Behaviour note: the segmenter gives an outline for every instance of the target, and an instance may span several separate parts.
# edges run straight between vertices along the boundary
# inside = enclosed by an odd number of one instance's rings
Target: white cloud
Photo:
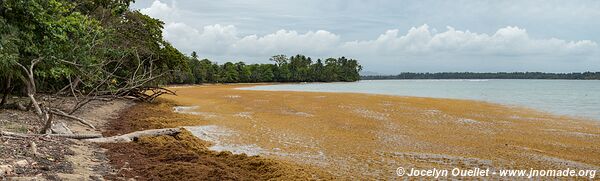
[[[223,54],[232,54],[256,56],[267,56],[279,53],[293,54],[296,53],[304,53],[314,55],[325,55],[335,49],[339,43],[339,36],[329,32],[321,30],[315,32],[311,31],[304,33],[299,33],[295,31],[281,30],[274,33],[263,36],[254,35],[242,36],[238,35],[236,27],[231,25],[225,26],[219,24],[206,26],[199,30],[187,25],[183,23],[170,23],[166,25],[163,33],[165,38],[176,46],[183,49],[196,51],[200,53],[216,55]]]
[[[456,30],[449,26],[446,31],[438,33],[432,33],[427,25],[412,28],[405,34],[400,34],[400,30],[396,29],[387,31],[374,40],[342,42],[339,35],[324,30],[310,31],[303,33],[287,30],[281,30],[263,36],[255,35],[242,36],[237,33],[237,28],[231,25],[225,26],[219,24],[206,26],[199,30],[182,23],[170,23],[165,26],[164,34],[166,38],[178,47],[188,50],[194,50],[200,53],[219,54],[233,54],[257,56],[267,56],[280,53],[292,54],[297,53],[304,53],[313,55],[348,54],[385,55],[391,56],[400,55],[419,55],[437,53],[444,53],[474,55],[504,56],[553,55],[557,56],[592,53],[598,49],[597,43],[588,40],[576,41],[567,41],[554,38],[546,39],[531,39],[526,30],[516,27],[507,27],[499,29],[492,35]]]
[[[236,28],[232,25],[224,26],[218,24],[214,25],[206,26],[201,30],[194,28],[183,23],[167,23],[163,32],[163,36],[175,46],[181,49],[191,51],[197,51],[200,53],[223,54],[228,52],[233,43],[237,42],[239,39],[236,32]]]
[[[154,18],[160,19],[164,21],[168,21],[177,16],[177,10],[173,3],[170,7],[169,5],[158,0],[155,0],[151,5],[150,7],[141,9],[140,12]]]
[[[302,53],[317,55],[324,55],[325,53],[329,53],[338,46],[339,36],[324,30],[320,30],[315,32],[311,31],[301,34],[295,31],[279,30],[277,32],[260,37],[256,35],[245,36],[231,46],[234,53],[256,53],[259,55],[272,55],[276,52],[289,54]]]
[[[534,38],[523,28],[512,26],[501,28],[489,34],[472,32],[468,30],[458,30],[452,27],[447,27],[445,31],[439,31],[430,28],[427,24],[411,28],[407,31],[398,29],[387,30],[374,39],[348,41],[338,34],[323,30],[302,32],[282,29],[274,32],[261,35],[255,34],[241,34],[236,26],[216,24],[203,26],[186,23],[178,21],[180,14],[190,14],[179,9],[173,4],[169,5],[157,0],[149,7],[140,11],[145,14],[165,21],[164,37],[176,47],[187,53],[194,51],[208,58],[222,57],[244,59],[258,58],[264,61],[270,56],[276,54],[286,54],[291,55],[296,53],[319,57],[340,56],[344,55],[360,59],[362,63],[383,69],[391,69],[389,65],[395,68],[399,64],[421,69],[423,67],[438,67],[440,59],[444,59],[446,67],[457,68],[453,65],[466,64],[490,67],[482,70],[494,70],[498,67],[517,69],[521,66],[542,67],[557,67],[571,61],[582,60],[573,64],[574,69],[583,70],[595,63],[600,63],[597,58],[599,50],[597,43],[589,40],[572,41],[555,38]],[[505,59],[507,63],[482,64],[482,62],[500,62]],[[558,70],[555,68],[546,70]]]
[[[468,31],[460,31],[448,26],[445,32],[437,33],[433,33],[429,29],[428,25],[421,25],[423,26],[411,28],[405,35],[399,35],[399,30],[397,29],[387,31],[374,40],[346,42],[342,47],[347,51],[351,51],[364,50],[360,53],[376,54],[395,55],[409,54],[413,55],[437,53],[471,54],[478,55],[501,56],[505,55],[518,56],[523,56],[540,54],[549,55],[560,55],[581,54],[590,53],[596,51],[598,47],[596,43],[588,40],[576,41],[567,41],[554,38],[546,39],[531,39],[525,29],[510,26],[497,30],[492,36],[484,33],[479,34]]]

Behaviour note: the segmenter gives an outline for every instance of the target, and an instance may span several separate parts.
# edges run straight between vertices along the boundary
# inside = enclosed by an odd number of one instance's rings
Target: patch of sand
[[[73,144],[70,148],[74,153],[74,154],[64,156],[72,165],[73,173],[59,173],[57,177],[61,180],[99,180],[103,178],[103,175],[110,171],[106,168],[109,163],[105,155],[106,149],[101,148],[96,144],[78,140],[71,140]],[[76,115],[89,121],[94,125],[101,128],[112,119],[116,119],[120,112],[133,104],[132,102],[117,100],[98,105],[92,104],[88,105],[87,111],[81,111]],[[74,121],[71,121],[66,123],[75,134],[97,134],[102,133],[98,130],[92,130],[86,126]]]

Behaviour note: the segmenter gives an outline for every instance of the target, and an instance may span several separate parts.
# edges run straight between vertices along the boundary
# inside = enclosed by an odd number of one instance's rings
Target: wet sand
[[[234,88],[254,85],[248,84],[230,85],[212,85],[188,87],[173,87],[179,96],[164,96],[179,105],[174,111],[194,116],[194,120],[181,121],[174,125],[187,126],[198,125],[189,129],[202,139],[213,142],[212,149],[259,155],[319,167],[341,178],[398,178],[395,173],[396,167],[450,169],[455,167],[468,168],[475,167],[497,169],[503,168],[522,169],[600,169],[600,122],[554,115],[520,107],[510,107],[476,101],[363,94],[240,90]]]

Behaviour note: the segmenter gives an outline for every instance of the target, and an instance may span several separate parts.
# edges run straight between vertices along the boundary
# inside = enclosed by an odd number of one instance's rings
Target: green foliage
[[[117,1],[106,0],[2,0],[0,6],[0,79],[0,84],[4,84],[8,77],[19,77],[22,81],[27,72],[17,65],[29,66],[33,60],[41,60],[34,68],[34,73],[38,91],[53,92],[69,84],[69,80],[77,78],[87,83],[79,87],[83,92],[93,90],[117,90],[121,87],[140,84],[147,85],[154,85],[173,82],[182,82],[184,77],[190,77],[187,57],[163,39],[162,34],[163,22],[129,9],[130,0]],[[107,77],[113,77],[112,84],[105,84]],[[168,75],[155,79],[145,79],[164,74]]]
[[[34,82],[33,91],[56,92],[76,80],[84,83],[75,88],[82,93],[97,91],[101,93],[112,94],[121,91],[126,87],[149,86],[172,83],[225,83],[248,82],[274,82],[357,81],[360,65],[354,60],[348,60],[344,57],[336,59],[318,60],[314,63],[310,57],[299,55],[288,57],[284,55],[277,55],[270,58],[275,64],[252,64],[248,65],[243,62],[218,64],[206,59],[200,60],[195,52],[188,58],[162,38],[163,22],[128,8],[132,0],[0,0],[0,86],[15,92],[23,91],[29,83],[27,68],[34,62],[39,62],[33,67]]]
[[[10,25],[6,23],[6,20],[2,17],[0,17],[0,77],[1,79],[5,79],[12,78],[19,75],[13,70],[18,68],[15,65],[19,57],[19,49],[17,44],[19,40],[17,37],[17,29]]]
[[[276,55],[269,59],[275,63],[271,64],[250,64],[248,65],[243,62],[231,63],[233,62],[226,62],[222,66],[205,59],[199,61],[194,51],[189,59],[190,73],[193,77],[183,82],[200,84],[203,83],[225,83],[258,82],[322,82],[345,81],[356,81],[360,79],[359,72],[362,68],[356,60],[343,58],[328,58],[325,64],[319,59],[314,63],[310,57],[302,55],[293,56],[288,58],[284,55]]]
[[[2,34],[3,39],[8,38],[9,43],[3,43],[2,54],[8,53],[8,56],[3,56],[0,61],[6,66],[15,68],[18,65],[29,66],[33,60],[39,60],[34,73],[40,83],[47,85],[51,85],[63,77],[70,76],[76,72],[61,61],[77,61],[85,63],[94,63],[95,59],[92,54],[92,39],[96,36],[101,34],[102,29],[99,22],[79,12],[73,10],[75,5],[69,1],[49,0],[4,0],[0,6],[0,12],[2,24]],[[26,73],[20,67],[7,73],[3,73],[3,77],[8,74],[22,76]]]

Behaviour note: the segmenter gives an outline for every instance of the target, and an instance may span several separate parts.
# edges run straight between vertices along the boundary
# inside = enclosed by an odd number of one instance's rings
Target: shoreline
[[[80,111],[78,115],[93,121],[105,137],[142,130],[185,126],[187,131],[171,136],[145,137],[131,143],[107,144],[94,144],[64,139],[50,139],[59,146],[47,145],[48,139],[36,140],[42,153],[50,153],[51,157],[26,158],[30,166],[18,167],[17,177],[77,180],[103,178],[111,180],[134,178],[138,180],[153,180],[160,179],[183,180],[229,179],[240,180],[295,180],[318,179],[323,180],[346,179],[399,179],[394,170],[399,167],[414,169],[488,168],[539,169],[600,169],[600,148],[592,146],[600,142],[600,123],[588,120],[554,115],[532,110],[473,100],[448,99],[356,93],[242,90],[236,88],[268,84],[215,84],[195,86],[175,87],[179,96],[165,96],[156,103],[106,102],[94,103]],[[38,171],[47,167],[34,166],[35,170],[23,171],[36,163],[64,169],[60,171]],[[72,122],[65,122],[77,133],[88,133],[85,127]],[[59,150],[70,150],[63,158],[53,152],[63,153]],[[27,154],[29,147],[24,142],[21,149]],[[29,112],[22,119],[30,119],[34,115]],[[7,144],[15,141],[3,139]]]
[[[285,92],[303,92],[326,93],[360,94],[371,95],[390,96],[412,98],[440,99],[451,100],[456,100],[471,101],[480,102],[513,108],[517,108],[527,110],[538,112],[550,115],[559,116],[567,118],[571,118],[581,120],[585,120],[595,122],[600,122],[600,117],[596,117],[591,115],[577,115],[573,113],[557,113],[556,110],[543,110],[540,108],[533,107],[530,105],[526,105],[518,103],[507,103],[509,102],[504,103],[500,101],[486,100],[479,99],[473,98],[463,98],[443,97],[427,96],[407,95],[403,95],[387,93],[360,92],[348,91],[339,91],[335,92],[333,91],[311,90],[279,90],[257,89],[253,89],[251,88],[262,86],[283,85],[290,84],[294,85],[309,84],[327,84],[346,83],[344,82],[308,82],[306,83],[258,83],[255,85],[251,85],[254,83],[243,84],[237,84],[239,85],[243,85],[234,89],[240,90],[253,91],[262,91]],[[423,80],[427,81],[430,80],[434,81],[439,80],[444,81],[448,79],[398,79],[401,80]],[[449,79],[452,80],[464,80],[469,81],[472,79]],[[365,80],[368,81],[387,81],[385,80]],[[475,79],[478,80],[495,80],[493,79]],[[521,80],[519,79],[509,79],[512,80]],[[219,84],[210,84],[213,85],[221,85]],[[594,81],[600,81],[600,80],[591,80]],[[501,79],[504,80],[509,80],[507,79]],[[538,79],[541,80],[546,80],[544,79]]]
[[[352,165],[338,170],[327,170],[338,176],[346,178],[362,178],[367,173],[375,173],[370,178],[395,178],[392,167],[401,165],[392,163],[406,163],[419,167],[446,167],[458,164],[493,167],[518,166],[542,168],[565,164],[578,165],[584,167],[599,167],[598,148],[588,148],[596,141],[600,141],[600,123],[569,117],[553,115],[537,111],[494,104],[479,101],[349,93],[336,93],[281,91],[251,91],[234,89],[253,85],[228,85],[206,85],[177,89],[179,97],[164,97],[182,106],[198,106],[195,114],[203,125],[214,125],[237,131],[236,136],[226,137],[221,141],[237,145],[256,145],[268,153],[277,152],[266,156],[284,160],[298,160],[315,159],[321,163],[303,163],[314,166]],[[571,152],[560,151],[564,146],[574,149],[584,149],[579,152]],[[351,147],[340,145],[357,145],[353,148],[365,147],[352,152],[345,151]],[[370,163],[368,167],[354,161],[369,162],[382,159],[387,160]],[[455,163],[434,164],[440,160],[451,160]],[[521,159],[516,163],[506,163],[505,159]],[[532,137],[532,140],[522,140],[522,137]],[[382,143],[397,145],[391,147]],[[320,108],[326,111],[317,110],[312,108]],[[294,139],[302,144],[294,143]],[[355,144],[347,140],[361,143]],[[484,143],[492,145],[484,147]],[[444,134],[447,138],[439,137]]]
[[[168,135],[153,137],[143,137],[134,142],[126,143],[117,143],[101,144],[103,148],[108,150],[107,155],[110,160],[110,164],[115,168],[119,168],[116,173],[104,176],[110,180],[121,180],[131,178],[138,180],[303,180],[310,179],[331,180],[336,178],[329,174],[311,167],[290,162],[276,160],[259,156],[254,156],[242,154],[235,154],[226,151],[222,152],[212,151],[207,148],[215,144],[194,136],[187,127],[183,132],[176,135]],[[141,103],[124,111],[118,120],[113,120],[105,133],[109,135],[117,135],[134,131],[199,124],[195,116],[175,113],[172,108],[175,104],[163,99],[156,103]]]

